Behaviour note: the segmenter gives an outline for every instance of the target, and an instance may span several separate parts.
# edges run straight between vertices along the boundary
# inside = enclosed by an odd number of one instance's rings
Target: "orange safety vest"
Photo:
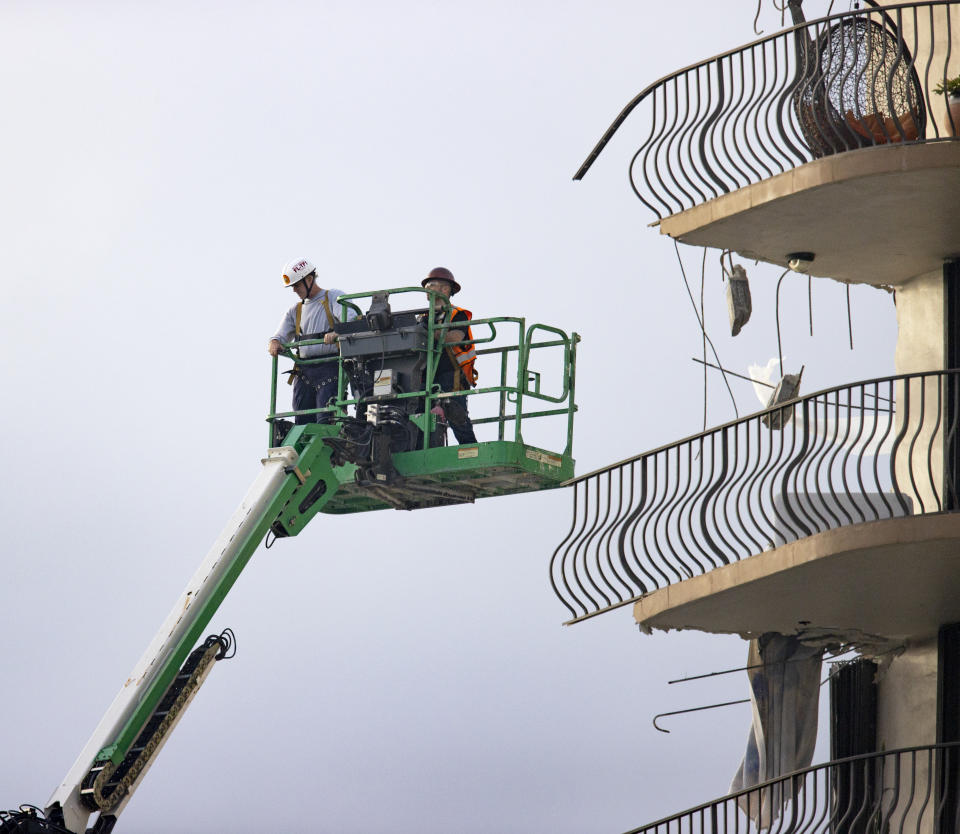
[[[473,343],[446,346],[447,354],[455,368],[459,368],[462,374],[455,374],[454,385],[454,390],[462,390],[461,380],[465,380],[468,387],[473,387],[477,384],[478,374],[474,366],[476,357],[476,353]],[[454,316],[461,312],[465,314],[468,320],[472,320],[472,313],[466,309],[451,306],[449,319],[446,323],[451,324]],[[466,340],[473,342],[472,331],[468,325],[466,331]],[[456,327],[450,327],[446,332],[452,329],[461,329]]]

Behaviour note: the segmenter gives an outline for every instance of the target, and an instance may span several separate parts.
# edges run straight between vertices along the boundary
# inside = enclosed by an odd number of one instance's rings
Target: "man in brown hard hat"
[[[473,344],[456,344],[463,342],[472,342],[472,332],[468,323],[472,318],[472,312],[451,304],[449,311],[444,312],[444,300],[458,293],[461,287],[450,270],[444,267],[438,267],[431,270],[421,284],[425,288],[438,294],[434,299],[433,310],[435,324],[450,324],[463,323],[463,327],[440,330],[441,337],[445,343],[438,362],[435,380],[443,392],[467,390],[476,385],[477,373],[474,367],[476,354]],[[468,412],[468,397],[464,396],[441,399],[440,404],[458,443],[464,444],[478,443]]]

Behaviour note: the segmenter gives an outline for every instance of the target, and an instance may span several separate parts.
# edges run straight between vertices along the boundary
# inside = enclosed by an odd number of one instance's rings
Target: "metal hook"
[[[665,733],[670,733],[670,731],[661,727],[657,723],[657,719],[664,717],[712,709],[737,704],[749,703],[751,699],[743,699],[734,701],[718,703],[699,707],[675,711],[661,713],[654,716],[652,720],[653,726],[659,731]]]

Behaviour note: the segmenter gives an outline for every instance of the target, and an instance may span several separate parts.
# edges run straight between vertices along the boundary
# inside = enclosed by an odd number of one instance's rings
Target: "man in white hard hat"
[[[323,339],[323,344],[305,345],[298,352],[301,359],[313,359],[326,356],[335,357],[338,352],[333,326],[338,319],[337,299],[344,294],[342,290],[321,288],[317,283],[317,269],[308,259],[290,260],[283,268],[282,277],[285,286],[292,287],[299,299],[285,314],[275,335],[270,340],[267,351],[274,357],[282,350],[282,344],[297,340]],[[338,365],[333,360],[317,364],[297,364],[294,369],[293,386],[293,411],[300,411],[327,407],[331,398],[337,395]],[[332,412],[322,412],[317,414],[299,415],[294,419],[298,425],[313,422],[328,423],[332,421]],[[348,319],[355,318],[355,312],[350,311]]]

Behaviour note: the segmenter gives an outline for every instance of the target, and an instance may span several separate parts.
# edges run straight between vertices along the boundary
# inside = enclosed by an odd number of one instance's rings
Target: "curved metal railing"
[[[630,183],[641,201],[662,218],[828,154],[881,144],[951,139],[960,133],[942,95],[935,95],[936,87],[960,72],[960,51],[951,45],[960,29],[960,4],[955,0],[933,0],[843,13],[800,24],[667,75],[638,94],[616,118],[573,178],[581,179],[627,117],[638,108],[650,131],[630,163]]]
[[[817,765],[761,784],[632,830],[627,834],[752,834],[764,831],[773,834],[855,834],[960,831],[960,804],[958,800],[958,776],[960,772],[960,741],[856,756]]]
[[[568,533],[553,554],[550,565],[551,584],[574,622],[631,602],[652,591],[774,547],[833,528],[903,515],[937,513],[960,507],[955,482],[960,394],[960,369],[888,377],[828,389],[740,419],[593,472],[573,480],[573,519]]]

